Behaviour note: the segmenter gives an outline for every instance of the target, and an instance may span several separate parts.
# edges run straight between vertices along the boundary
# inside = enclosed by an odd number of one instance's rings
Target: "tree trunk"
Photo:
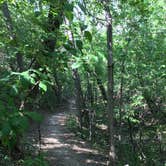
[[[55,90],[55,91],[57,98],[57,103],[60,105],[62,102],[62,86],[58,78],[57,71],[53,71],[55,72],[54,75],[56,85]]]
[[[90,77],[91,79],[90,74],[91,73],[87,73],[87,99],[88,101],[86,102],[90,103],[91,107],[93,105],[94,101],[93,88],[92,83],[90,81]]]
[[[103,96],[103,101],[107,101],[107,94],[105,88],[102,83],[101,79],[98,77],[96,73],[94,73],[94,75],[96,78],[97,83],[99,88],[101,92],[102,98]]]
[[[123,108],[122,110],[123,104],[123,91],[124,79],[124,75],[123,77],[125,69],[124,62],[125,64],[125,58],[123,58],[121,64],[121,72],[120,87],[120,94],[119,107],[119,111],[120,119],[119,117],[120,122],[120,126],[121,128],[122,120],[122,112]]]
[[[77,69],[73,69],[73,75],[75,87],[76,93],[76,103],[78,111],[78,116],[77,114],[78,118],[79,126],[82,131],[83,124],[82,113],[82,112],[85,106],[82,92],[80,77],[78,73],[78,70]]]
[[[113,72],[113,48],[112,31],[112,14],[111,16],[109,5],[108,7],[109,2],[108,0],[107,2],[108,4],[104,6],[106,7],[105,8],[107,16],[107,39],[108,57],[108,123],[110,147],[109,154],[109,159],[108,166],[115,166],[116,164],[115,153],[114,136],[114,108],[113,89],[114,85]]]
[[[130,140],[133,152],[134,154],[135,152],[135,147],[136,149],[133,136],[133,129],[130,119],[128,118],[129,134]]]

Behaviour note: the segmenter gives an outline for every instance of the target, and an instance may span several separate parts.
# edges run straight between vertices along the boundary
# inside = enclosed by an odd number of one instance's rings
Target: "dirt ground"
[[[62,106],[55,112],[45,114],[44,119],[44,120],[40,126],[41,130],[41,151],[46,153],[45,154],[50,166],[105,166],[106,164],[106,157],[102,154],[100,153],[96,150],[91,148],[89,144],[82,140],[78,138],[66,128],[65,123],[66,120],[69,114],[71,114],[75,112],[75,106],[74,102],[69,102],[69,103]],[[34,133],[37,133],[37,127],[36,129],[34,128],[31,132],[31,136],[35,138]]]

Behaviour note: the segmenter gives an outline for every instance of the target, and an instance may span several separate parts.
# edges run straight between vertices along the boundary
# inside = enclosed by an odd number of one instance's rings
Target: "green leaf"
[[[1,133],[2,137],[8,136],[11,130],[11,127],[8,121],[6,121],[2,126],[2,128]]]
[[[81,40],[76,40],[76,45],[78,48],[78,49],[82,50],[83,48],[83,44]]]
[[[78,63],[73,63],[71,67],[73,68],[71,69],[75,69],[80,67],[81,65],[81,63],[80,63],[76,62]]]
[[[65,15],[69,21],[72,21],[74,16],[73,17],[73,13],[70,11],[65,11]]]
[[[88,40],[89,40],[90,43],[92,40],[92,36],[90,32],[89,31],[85,31],[84,33],[84,37]]]
[[[69,51],[73,49],[71,44],[65,44],[63,45],[65,49]]]
[[[39,84],[40,89],[44,91],[45,93],[47,90],[47,86],[44,81],[41,81]]]
[[[81,31],[85,31],[83,30],[87,29],[88,26],[82,23],[80,23],[80,27]]]

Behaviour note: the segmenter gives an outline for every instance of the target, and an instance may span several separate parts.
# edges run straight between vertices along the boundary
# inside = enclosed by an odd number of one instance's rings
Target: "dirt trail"
[[[106,158],[96,150],[92,149],[87,143],[82,140],[75,137],[73,133],[72,133],[67,129],[65,125],[65,121],[69,113],[73,113],[75,108],[74,107],[74,103],[70,102],[70,103],[64,106],[59,108],[58,112],[46,114],[45,118],[41,125],[41,129],[42,143],[41,148],[43,152],[46,152],[47,156],[47,160],[49,161],[50,165],[51,166],[103,166],[107,164],[105,164]]]

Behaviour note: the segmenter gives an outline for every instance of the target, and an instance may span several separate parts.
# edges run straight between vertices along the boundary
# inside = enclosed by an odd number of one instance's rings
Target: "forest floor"
[[[55,112],[45,113],[44,115],[44,119],[40,126],[41,132],[41,151],[45,153],[50,166],[102,166],[106,165],[106,157],[98,151],[92,148],[91,148],[90,144],[86,142],[75,136],[72,132],[67,129],[66,124],[67,117],[75,112],[74,110],[77,110],[73,107],[75,106],[74,102],[70,102],[67,104],[65,104],[57,109],[59,110]],[[33,128],[29,134],[32,139],[34,139],[38,137],[37,127],[33,127]]]

